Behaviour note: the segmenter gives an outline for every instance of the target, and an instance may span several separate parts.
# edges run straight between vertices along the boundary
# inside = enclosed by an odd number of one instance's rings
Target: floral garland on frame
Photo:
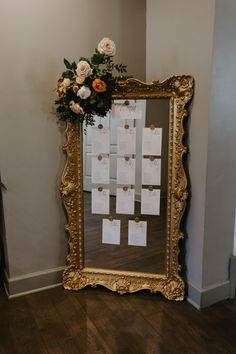
[[[127,69],[126,65],[114,63],[112,58],[116,53],[116,47],[114,42],[108,38],[103,38],[99,43],[95,52],[90,59],[82,57],[77,64],[74,62],[70,63],[68,60],[64,59],[64,63],[67,70],[63,72],[57,84],[57,99],[55,103],[57,106],[56,110],[60,120],[69,121],[78,121],[82,123],[85,121],[86,125],[94,125],[94,116],[97,115],[104,118],[111,108],[112,102],[112,94],[115,84],[119,80],[124,80],[126,77],[121,74],[126,73]],[[114,69],[119,75],[117,76],[113,76]]]

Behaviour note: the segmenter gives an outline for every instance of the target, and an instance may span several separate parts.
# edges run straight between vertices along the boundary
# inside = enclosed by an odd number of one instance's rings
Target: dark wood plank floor
[[[126,215],[116,214],[115,209],[116,198],[111,196],[110,199],[110,207],[112,216],[121,220],[121,245],[102,244],[102,219],[108,217],[105,215],[91,214],[91,193],[84,191],[84,211],[85,215],[84,220],[85,267],[112,269],[130,271],[137,271],[162,274],[166,273],[166,198],[161,201],[160,216],[154,216],[142,215],[140,219],[147,222],[147,247],[131,246],[128,245],[128,220],[134,220],[134,215]],[[140,202],[135,202],[135,214],[140,216]]]
[[[86,288],[78,292],[65,291],[61,286],[53,289],[8,300],[2,289],[0,293],[0,354],[78,354],[82,353],[91,354],[101,353],[112,354],[147,354],[166,353],[175,354],[236,353],[236,301],[226,301],[215,305],[205,310],[199,311],[186,302],[171,302],[166,300],[160,295],[154,295],[144,292],[122,296],[102,288],[93,289]]]

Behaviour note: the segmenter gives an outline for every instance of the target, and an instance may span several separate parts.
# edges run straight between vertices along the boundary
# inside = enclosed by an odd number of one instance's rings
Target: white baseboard
[[[48,269],[43,271],[31,273],[22,276],[14,277],[9,277],[5,271],[4,276],[4,286],[7,294],[9,298],[11,298],[19,296],[52,288],[58,286],[62,283],[62,277],[63,271],[65,267],[57,267],[59,268]]]
[[[187,296],[187,301],[193,306],[197,309],[200,310],[200,306],[198,304],[188,297]]]
[[[226,299],[229,298],[230,294],[230,280],[219,283],[218,283],[206,288],[199,288],[195,285],[189,282],[188,283],[188,292],[187,301],[191,303],[192,305],[198,309],[201,309],[212,305],[218,302]]]
[[[4,285],[7,294],[9,298],[13,298],[19,296],[25,295],[31,293],[41,291],[55,287],[60,286],[62,282],[62,276],[65,266],[57,268],[49,269],[43,271],[31,273],[22,276],[14,277],[9,277],[5,271],[4,276]],[[192,304],[195,308],[200,309],[210,306],[220,301],[230,298],[231,289],[231,285],[229,280],[214,285],[206,288],[200,288],[188,281],[188,292],[187,301]]]

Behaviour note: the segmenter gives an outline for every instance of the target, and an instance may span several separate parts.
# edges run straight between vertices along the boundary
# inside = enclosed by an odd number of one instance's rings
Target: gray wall
[[[189,289],[188,298],[195,306],[203,307],[225,298],[229,297],[229,261],[233,248],[236,195],[235,183],[236,177],[236,142],[235,138],[236,126],[235,112],[236,92],[235,85],[236,79],[235,60],[236,48],[235,44],[236,28],[235,20],[236,16],[236,4],[235,0],[217,1],[169,0],[164,1],[147,0],[147,76],[148,80],[167,77],[173,74],[190,74],[194,76],[196,84],[189,127],[189,143],[190,147],[189,168],[192,194],[187,222],[188,239],[186,243],[187,249],[187,274]]]
[[[53,270],[65,265],[67,242],[64,232],[65,217],[62,208],[58,190],[63,167],[65,162],[61,150],[64,137],[63,131],[57,124],[54,114],[55,84],[63,68],[63,58],[70,60],[78,60],[80,56],[90,56],[100,39],[107,36],[113,39],[117,46],[117,55],[114,60],[128,65],[129,73],[145,80],[145,1],[125,0],[85,0],[49,0],[41,0],[37,1],[23,0],[13,5],[11,1],[1,0],[0,35],[1,58],[0,75],[1,79],[0,92],[1,129],[0,134],[0,166],[2,178],[8,189],[4,196],[6,231],[4,242],[9,267],[7,271],[10,281],[29,277],[35,272],[46,274],[48,270]]]
[[[233,232],[235,205],[235,124],[235,63],[236,5],[234,0],[177,0],[138,0],[99,0],[67,0],[40,0],[36,2],[24,0],[13,6],[11,2],[2,0],[0,18],[1,76],[0,95],[1,128],[0,133],[0,167],[2,178],[8,189],[3,198],[5,215],[6,233],[4,240],[7,264],[6,271],[10,282],[14,283],[11,292],[27,291],[23,280],[32,278],[36,281],[28,285],[28,289],[55,283],[55,278],[46,276],[49,272],[57,274],[65,264],[67,243],[63,229],[65,220],[58,191],[62,171],[65,161],[60,148],[64,139],[63,129],[57,124],[54,114],[55,83],[63,68],[63,58],[78,60],[80,55],[89,56],[103,36],[110,36],[117,44],[116,60],[128,64],[129,73],[141,79],[145,79],[145,64],[147,80],[164,79],[174,74],[192,74],[196,81],[195,94],[189,128],[190,153],[188,158],[192,193],[187,225],[189,237],[187,241],[187,273],[191,300],[201,306],[201,299],[208,289],[214,290],[215,285],[228,282],[228,262],[233,246]],[[220,292],[220,298],[224,297],[226,293]]]
[[[191,115],[189,130],[190,151],[189,158],[189,167],[191,182],[191,191],[192,195],[188,217],[187,229],[189,236],[187,243],[187,263],[188,281],[201,288],[202,283],[203,246],[204,240],[204,222],[207,152],[208,132],[208,122],[210,98],[211,72],[212,49],[214,17],[214,0],[207,1],[203,0],[196,1],[182,0],[175,1],[173,0],[147,0],[147,70],[147,82],[156,79],[164,79],[174,74],[191,74],[195,79],[196,83],[194,100]]]
[[[229,258],[232,254],[234,229],[236,198],[236,190],[235,186],[236,178],[236,140],[235,136],[236,132],[236,63],[236,46],[235,42],[236,34],[236,4],[235,0],[216,0],[213,61],[212,88],[209,127],[207,175],[206,194],[205,221],[204,258],[203,287],[208,287],[214,284],[228,280],[228,272]]]

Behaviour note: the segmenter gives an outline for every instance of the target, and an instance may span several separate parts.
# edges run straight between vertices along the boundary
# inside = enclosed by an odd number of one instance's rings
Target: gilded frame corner
[[[185,236],[180,228],[181,220],[185,210],[188,195],[186,174],[183,165],[183,156],[187,151],[187,147],[183,145],[184,128],[183,123],[184,119],[188,114],[188,105],[193,95],[194,83],[193,77],[186,75],[181,76],[173,76],[163,82],[157,81],[147,84],[135,79],[129,79],[118,83],[113,93],[113,99],[140,99],[169,98],[171,103],[169,133],[168,180],[167,221],[166,268],[166,275],[107,270],[90,268],[84,268],[83,215],[83,152],[82,148],[83,126],[75,123],[67,123],[66,134],[67,141],[63,148],[67,155],[66,165],[63,172],[60,192],[67,213],[68,221],[65,228],[69,235],[69,250],[67,258],[68,264],[63,273],[63,285],[65,289],[78,290],[90,285],[94,287],[101,285],[111,290],[119,293],[134,292],[148,288],[153,293],[160,292],[169,300],[183,300],[185,291],[185,284],[180,275],[181,267],[178,260],[179,250],[179,240]]]

